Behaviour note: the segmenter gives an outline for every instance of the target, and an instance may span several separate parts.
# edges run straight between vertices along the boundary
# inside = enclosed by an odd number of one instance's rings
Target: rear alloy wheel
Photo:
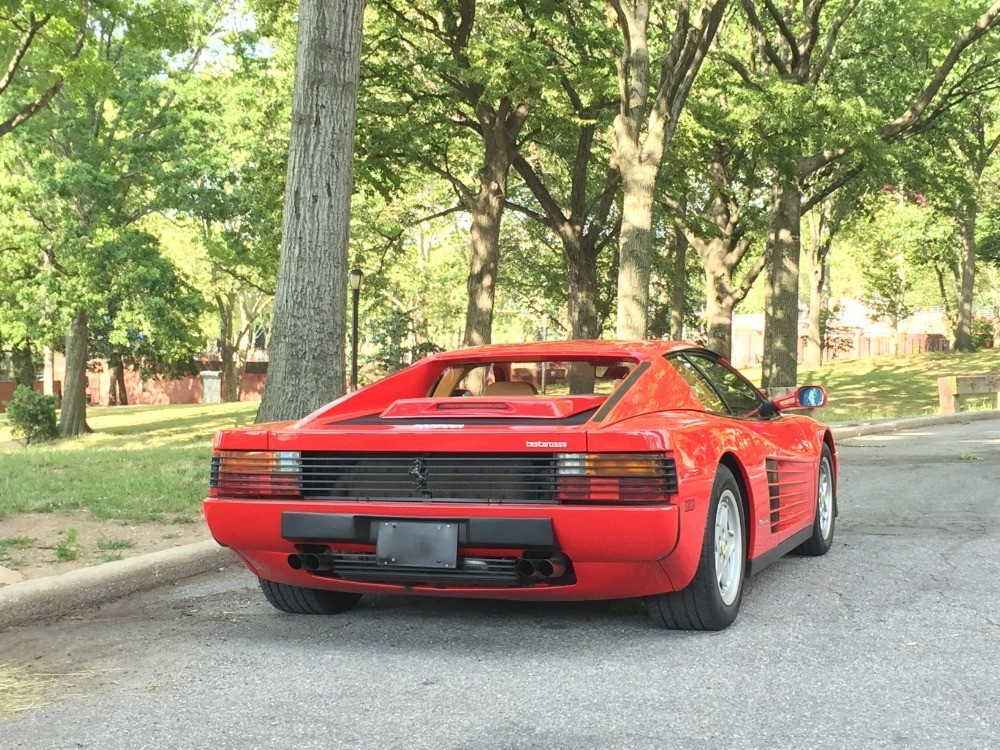
[[[810,556],[821,556],[826,554],[832,545],[835,527],[836,509],[835,487],[832,456],[828,446],[824,443],[821,455],[817,487],[817,506],[812,535],[809,539],[795,549],[795,553]]]
[[[329,615],[345,612],[353,608],[361,600],[362,594],[326,591],[301,587],[274,582],[261,578],[259,581],[262,592],[270,604],[281,611],[296,614]]]
[[[735,620],[741,603],[746,566],[746,542],[744,510],[739,487],[731,471],[726,466],[719,466],[712,491],[699,566],[691,583],[684,590],[648,597],[646,602],[648,611],[654,623],[663,628],[695,630],[723,630]]]

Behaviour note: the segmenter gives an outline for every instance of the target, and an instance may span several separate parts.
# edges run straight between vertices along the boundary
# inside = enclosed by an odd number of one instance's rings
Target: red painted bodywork
[[[693,580],[701,552],[711,489],[720,463],[732,467],[742,487],[747,511],[747,557],[752,561],[767,555],[814,524],[819,462],[824,440],[837,460],[829,429],[810,418],[786,413],[769,420],[730,417],[707,412],[688,385],[664,357],[671,352],[698,348],[683,342],[646,342],[572,341],[484,347],[431,356],[402,371],[327,405],[296,423],[275,423],[217,433],[215,450],[465,453],[553,453],[552,442],[560,453],[662,453],[675,458],[679,491],[662,504],[635,506],[605,504],[563,505],[338,500],[316,501],[208,497],[204,505],[207,522],[217,541],[234,549],[250,571],[269,580],[299,586],[344,591],[519,599],[578,600],[635,597],[683,589]],[[284,511],[351,514],[387,518],[551,518],[559,550],[572,561],[575,583],[510,587],[472,586],[412,586],[348,582],[290,568],[286,559],[297,548],[280,535],[280,518]],[[445,367],[458,363],[541,360],[564,362],[610,358],[649,364],[608,412],[581,424],[561,424],[560,418],[603,402],[603,397],[581,396],[526,399],[424,399]],[[782,485],[779,522],[773,523],[767,467],[777,465]],[[444,429],[436,423],[438,404],[447,401],[461,411],[462,427]],[[387,412],[420,418],[421,424],[341,423]],[[476,418],[497,416],[497,410],[512,418],[501,424],[476,424]],[[342,551],[372,551],[371,547],[341,544]],[[532,418],[519,425],[516,413]],[[476,552],[459,548],[460,556]]]

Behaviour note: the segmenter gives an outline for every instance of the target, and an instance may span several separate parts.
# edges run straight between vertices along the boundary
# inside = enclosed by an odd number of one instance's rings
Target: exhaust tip
[[[301,570],[303,566],[303,561],[301,556],[297,554],[290,554],[287,560],[289,567],[295,570]]]
[[[317,571],[320,566],[320,562],[318,556],[314,554],[307,554],[302,556],[302,562],[306,569],[310,571]]]
[[[532,560],[525,558],[520,558],[516,563],[516,570],[519,575],[523,577],[530,577],[536,574],[535,564]]]
[[[547,578],[552,577],[555,572],[554,566],[551,560],[543,559],[537,563],[537,570],[540,575]]]

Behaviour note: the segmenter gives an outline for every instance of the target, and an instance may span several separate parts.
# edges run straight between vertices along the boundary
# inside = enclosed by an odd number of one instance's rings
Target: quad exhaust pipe
[[[516,570],[519,575],[526,578],[545,579],[557,578],[561,577],[566,573],[568,562],[565,556],[560,554],[556,554],[542,559],[523,557],[518,559],[516,563]]]
[[[334,558],[330,555],[322,554],[307,553],[305,554],[290,554],[287,560],[289,567],[295,570],[300,570],[304,569],[311,572],[326,571],[333,569]]]

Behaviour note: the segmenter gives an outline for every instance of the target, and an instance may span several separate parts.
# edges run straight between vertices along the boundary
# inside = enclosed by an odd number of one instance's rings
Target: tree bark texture
[[[653,79],[647,33],[650,15],[650,3],[646,0],[611,0],[622,36],[623,46],[618,68],[620,110],[614,121],[614,160],[622,176],[623,212],[619,244],[617,335],[619,339],[641,339],[646,336],[648,319],[649,277],[653,250],[652,211],[654,186],[694,81],[720,25],[727,0],[703,0],[693,21],[690,17],[689,3],[676,5],[675,21],[662,59],[655,61],[658,73]]]
[[[478,192],[471,201],[470,269],[467,284],[468,295],[465,330],[463,338],[463,346],[477,346],[491,343],[494,303],[500,256],[500,229],[507,198],[507,182],[516,147],[516,139],[527,119],[528,109],[524,106],[513,107],[509,99],[504,98],[495,110],[482,102],[477,105],[476,112],[482,135],[484,151],[484,160]]]
[[[688,240],[683,231],[678,228],[675,232],[674,251],[672,261],[672,271],[670,301],[670,338],[675,341],[681,341],[684,337],[684,322],[686,311],[687,277],[686,263],[687,259]]]
[[[74,437],[91,431],[86,421],[86,394],[87,384],[88,342],[89,334],[87,316],[85,312],[79,311],[72,321],[66,342],[65,373],[63,387],[63,396],[60,420],[60,432],[63,437]]]
[[[798,287],[800,252],[800,228],[801,190],[796,184],[777,187],[768,236],[764,342],[763,347],[762,388],[795,387],[797,379],[798,331]]]
[[[271,338],[269,370],[257,422],[297,419],[344,393],[348,242],[353,172],[353,154],[364,0],[303,0],[300,6],[290,146],[287,173],[281,255]]]
[[[619,267],[617,291],[617,337],[622,340],[640,340],[646,337],[648,312],[649,286],[653,247],[652,218],[653,194],[657,170],[641,167],[623,175],[623,203],[622,224],[619,248]]]
[[[485,158],[478,192],[472,205],[470,249],[470,268],[467,283],[468,295],[465,332],[463,338],[464,346],[477,346],[491,343],[492,324],[500,249],[500,229],[506,200],[507,180],[511,163],[505,138],[494,129],[484,131]]]
[[[822,210],[814,209],[809,215],[809,240],[807,252],[810,267],[809,282],[809,315],[808,330],[803,352],[803,366],[812,369],[818,368],[822,363],[825,336],[823,314],[826,309],[828,300],[827,287],[828,268],[827,263],[832,240],[830,233],[832,227],[826,226]]]
[[[706,347],[728,360],[732,356],[732,320],[735,301],[724,285],[720,283],[720,277],[706,274]]]
[[[977,201],[973,201],[967,206],[960,230],[962,241],[961,269],[955,338],[955,348],[959,351],[968,352],[973,350],[972,331],[973,309],[977,249],[975,234],[978,209]]]

